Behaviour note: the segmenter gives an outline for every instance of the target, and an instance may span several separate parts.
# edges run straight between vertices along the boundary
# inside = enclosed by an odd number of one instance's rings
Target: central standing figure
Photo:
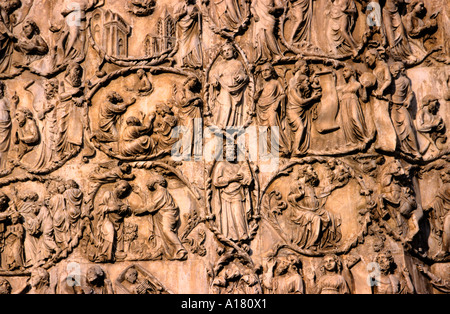
[[[247,86],[249,82],[249,77],[246,72],[244,65],[241,61],[237,59],[237,52],[235,48],[232,44],[228,43],[221,48],[221,54],[222,58],[212,69],[210,75],[212,84],[212,89],[210,99],[210,104],[213,124],[219,128],[224,128],[228,126],[240,126],[244,124],[244,114],[245,94]]]

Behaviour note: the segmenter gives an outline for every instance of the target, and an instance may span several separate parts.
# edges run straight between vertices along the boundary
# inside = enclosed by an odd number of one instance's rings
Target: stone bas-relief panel
[[[360,294],[450,294],[450,219],[449,114],[450,89],[449,4],[444,0],[399,0],[371,1],[349,0],[181,0],[157,1],[81,0],[4,0],[0,9],[0,294]]]

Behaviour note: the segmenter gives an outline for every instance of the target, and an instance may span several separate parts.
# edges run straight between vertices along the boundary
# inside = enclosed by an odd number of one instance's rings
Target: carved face
[[[52,83],[47,81],[47,82],[44,83],[44,89],[47,101],[52,99],[56,96],[58,92],[58,88],[57,85],[53,85]]]
[[[73,66],[70,71],[68,77],[69,82],[70,82],[73,87],[80,87],[82,84],[82,78],[83,72],[81,67],[79,66]]]
[[[115,190],[117,197],[121,199],[126,198],[129,194],[131,190],[131,186],[126,182],[122,182],[116,186]]]
[[[441,179],[443,183],[450,183],[450,171],[448,170],[441,172]]]
[[[23,31],[25,36],[28,38],[32,38],[34,34],[34,28],[32,24],[30,23],[26,23],[23,27]]]
[[[230,60],[234,58],[234,47],[231,45],[226,45],[224,46],[223,46],[221,51],[222,55],[226,60]]]
[[[261,72],[263,79],[268,80],[272,78],[272,68],[270,66],[266,66],[266,65],[262,67]]]
[[[353,72],[350,68],[346,67],[343,70],[343,77],[347,80],[352,77],[353,73]]]
[[[389,258],[385,253],[380,253],[377,258],[377,262],[379,265],[381,271],[386,272],[391,268],[391,262]]]
[[[334,256],[328,256],[324,257],[323,265],[325,269],[326,270],[332,272],[330,271],[335,271],[337,266],[336,260],[335,260]]]
[[[23,127],[21,126],[25,125],[27,118],[24,112],[23,112],[19,110],[19,111],[16,112],[16,119],[19,125],[19,126]]]
[[[136,282],[138,275],[136,270],[134,269],[130,269],[126,272],[125,277],[125,278],[129,283],[134,284]]]
[[[103,273],[104,272],[100,269],[94,266],[95,267],[90,267],[87,271],[86,276],[86,280],[87,278],[88,282],[93,283],[101,279],[101,277]]]
[[[366,64],[370,67],[373,68],[376,63],[376,56],[370,52],[367,52],[365,56],[365,60]]]

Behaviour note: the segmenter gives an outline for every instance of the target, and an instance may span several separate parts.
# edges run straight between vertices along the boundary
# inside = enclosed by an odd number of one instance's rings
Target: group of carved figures
[[[439,10],[429,15],[423,1],[289,0],[180,1],[173,9],[176,45],[154,57],[130,58],[106,55],[92,34],[90,13],[106,5],[101,0],[64,1],[61,23],[51,23],[51,39],[44,39],[36,22],[24,17],[33,5],[19,0],[5,0],[0,7],[0,180],[7,191],[0,192],[0,293],[170,293],[139,264],[125,269],[113,284],[100,265],[91,266],[76,285],[67,285],[67,278],[55,278],[50,269],[78,248],[91,263],[113,263],[125,261],[186,260],[192,254],[204,255],[205,232],[196,241],[186,237],[200,224],[210,229],[218,242],[216,265],[207,271],[211,293],[355,293],[351,269],[361,260],[342,253],[323,253],[343,245],[340,218],[324,207],[333,193],[356,179],[367,202],[367,212],[361,211],[366,228],[378,226],[404,246],[414,246],[413,240],[421,235],[421,225],[425,216],[440,247],[433,260],[447,261],[450,253],[449,178],[446,122],[439,113],[441,98],[435,91],[417,100],[407,69],[426,61],[430,64],[448,64],[447,47],[436,47]],[[280,191],[267,187],[268,209],[262,207],[258,171],[253,162],[237,160],[238,149],[224,150],[224,158],[208,166],[209,176],[201,187],[207,195],[194,205],[192,221],[182,217],[180,206],[168,185],[167,172],[147,171],[145,188],[140,187],[132,170],[154,161],[172,167],[174,161],[164,156],[174,152],[177,127],[185,127],[188,143],[181,148],[201,155],[194,143],[205,125],[221,136],[228,128],[252,126],[267,127],[267,144],[271,152],[286,158],[280,166],[293,161],[302,164],[292,172],[275,169],[273,182],[286,175],[290,183]],[[414,293],[414,287],[406,267],[397,267],[389,250],[375,250],[379,272],[372,293]],[[76,181],[49,176],[79,154],[95,148],[119,163],[112,166],[100,164],[80,186]],[[277,227],[287,249],[266,259],[264,265],[253,265],[250,246],[264,223]],[[430,163],[444,160],[440,177],[442,184],[431,204],[424,206],[419,199],[416,174]],[[160,9],[161,1],[133,0],[127,3],[128,14],[135,19],[148,19]],[[450,292],[449,278],[439,278],[421,264],[416,267],[438,291]],[[25,287],[13,289],[1,273],[11,276],[31,273]],[[312,255],[321,260],[320,271],[302,269],[302,255]],[[218,36],[214,47],[203,51],[205,24]],[[319,14],[324,14],[326,47],[314,35]],[[32,181],[45,190],[42,195],[28,189],[17,190],[17,181]],[[30,75],[22,89],[9,90],[11,81],[22,74]],[[365,17],[368,23],[360,40],[353,37],[354,28]],[[358,153],[369,161],[350,167],[347,161]],[[138,80],[130,89],[114,81],[131,77]],[[150,236],[144,239],[138,235],[142,224],[150,229]],[[327,175],[320,174],[314,162],[325,162]],[[169,99],[151,104],[154,97],[170,93]],[[88,64],[89,45],[99,54]],[[374,177],[377,185],[369,187],[363,177]],[[249,44],[237,39],[249,33],[253,35]],[[169,82],[160,93],[159,75]],[[95,78],[86,79],[94,63]],[[138,227],[130,218],[144,220]],[[385,164],[383,155],[395,156]],[[15,35],[19,24],[24,35]],[[142,200],[138,207],[129,198]],[[326,10],[316,10],[326,2]]]

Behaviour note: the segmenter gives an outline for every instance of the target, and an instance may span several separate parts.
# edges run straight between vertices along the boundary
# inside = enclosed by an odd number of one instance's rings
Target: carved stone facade
[[[4,0],[0,5],[0,293],[113,294],[237,294],[431,294],[450,293],[450,144],[448,140],[450,88],[450,6],[447,0],[126,0]]]

